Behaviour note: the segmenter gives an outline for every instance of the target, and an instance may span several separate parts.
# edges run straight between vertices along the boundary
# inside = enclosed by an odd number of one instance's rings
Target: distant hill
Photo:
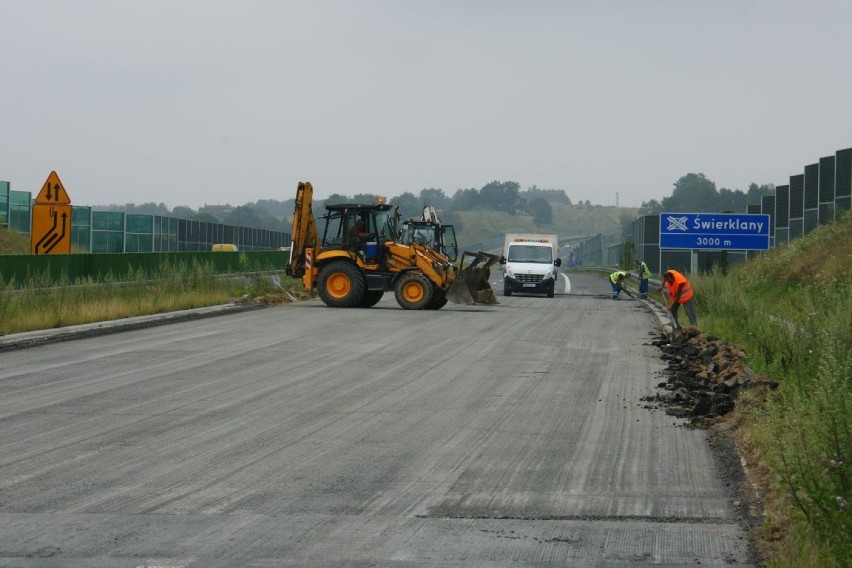
[[[638,217],[638,208],[619,208],[612,206],[595,206],[565,205],[553,207],[553,221],[546,225],[536,225],[530,215],[511,215],[502,212],[481,210],[457,212],[445,222],[455,224],[457,239],[461,245],[480,242],[501,241],[504,233],[535,233],[558,234],[564,242],[570,237],[576,237],[577,242],[585,237],[598,234],[616,234],[620,240],[625,220],[631,221]]]

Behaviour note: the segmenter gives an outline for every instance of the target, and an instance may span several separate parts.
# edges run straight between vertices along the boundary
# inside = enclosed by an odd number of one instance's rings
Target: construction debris
[[[779,384],[756,374],[746,363],[746,353],[734,346],[694,328],[674,330],[670,335],[664,335],[651,342],[663,351],[662,358],[669,362],[665,374],[668,379],[657,386],[665,391],[642,398],[664,408],[667,414],[688,419],[693,425],[704,419],[720,417],[733,410],[738,391],[760,385],[773,389]]]

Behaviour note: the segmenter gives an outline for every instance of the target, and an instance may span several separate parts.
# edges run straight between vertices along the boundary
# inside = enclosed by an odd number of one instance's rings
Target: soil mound
[[[663,351],[662,358],[669,363],[665,373],[667,380],[657,386],[665,391],[642,399],[663,407],[668,414],[689,419],[694,424],[704,419],[720,417],[733,410],[737,394],[742,389],[760,385],[775,389],[779,384],[756,374],[746,363],[746,354],[735,346],[693,328],[674,330],[670,336],[664,335],[651,342]]]

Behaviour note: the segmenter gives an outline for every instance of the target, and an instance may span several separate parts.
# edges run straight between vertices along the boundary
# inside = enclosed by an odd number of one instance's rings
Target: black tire
[[[547,292],[547,296],[548,298],[552,298],[554,297],[555,287],[555,283],[551,283],[548,287]]]
[[[440,309],[447,304],[448,300],[444,292],[443,291],[435,290],[432,298],[425,308],[425,309],[430,310],[436,310]]]
[[[512,295],[512,291],[511,286],[507,283],[504,282],[504,286],[503,293],[504,296],[510,296]]]
[[[380,301],[384,294],[384,290],[366,290],[363,297],[359,307],[364,308],[368,308],[372,307]]]
[[[409,272],[402,275],[397,282],[395,289],[395,296],[399,305],[405,309],[414,310],[418,310],[426,308],[433,298],[433,290],[431,282],[422,274],[415,272]]]
[[[321,269],[318,278],[318,293],[323,302],[330,307],[358,307],[363,300],[366,289],[366,283],[362,273],[356,266],[349,262],[343,261],[333,261]]]

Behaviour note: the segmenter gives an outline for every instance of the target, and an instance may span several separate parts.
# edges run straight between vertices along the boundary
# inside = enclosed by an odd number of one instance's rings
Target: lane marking
[[[565,284],[565,294],[569,294],[571,291],[571,284],[567,274],[563,273],[560,273],[564,280]]]

